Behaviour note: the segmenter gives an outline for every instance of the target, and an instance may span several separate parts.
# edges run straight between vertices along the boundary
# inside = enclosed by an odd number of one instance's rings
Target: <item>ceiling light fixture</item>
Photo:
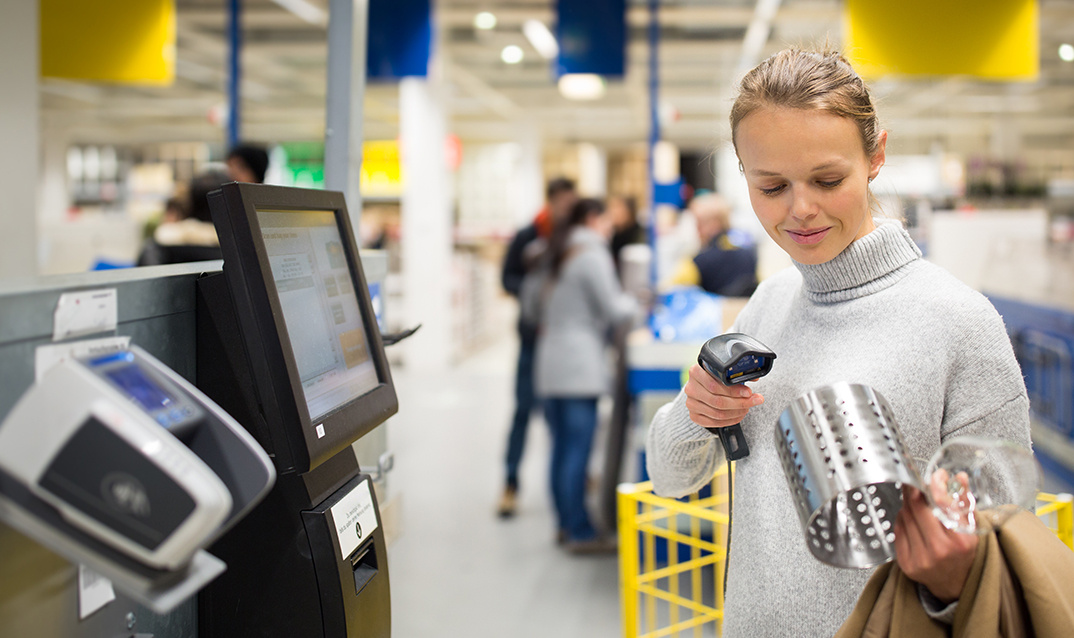
[[[597,100],[605,95],[605,80],[598,74],[565,74],[558,80],[558,88],[562,96],[568,99],[582,101]]]
[[[559,52],[558,44],[554,36],[544,23],[535,19],[528,19],[523,24],[522,30],[525,36],[531,44],[544,59],[553,59],[557,57]]]
[[[490,30],[496,27],[497,21],[496,16],[490,12],[481,12],[475,15],[473,23],[474,27],[481,30]]]
[[[325,10],[313,4],[307,0],[272,0],[278,5],[308,23],[323,27],[327,26],[328,20],[328,15]]]
[[[1069,62],[1074,61],[1074,46],[1068,43],[1064,43],[1059,47],[1058,52],[1059,57],[1064,61]]]
[[[504,47],[501,53],[501,57],[502,61],[508,64],[516,64],[521,62],[524,57],[524,53],[520,46],[514,45],[509,45]]]

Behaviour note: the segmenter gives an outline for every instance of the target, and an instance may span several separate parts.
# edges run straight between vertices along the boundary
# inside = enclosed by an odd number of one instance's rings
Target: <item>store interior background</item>
[[[521,516],[512,521],[496,521],[493,510],[502,479],[500,464],[512,402],[515,306],[499,286],[499,269],[506,242],[542,205],[545,180],[562,174],[577,181],[582,196],[633,196],[644,215],[649,206],[649,9],[644,1],[627,2],[627,72],[593,101],[570,100],[559,91],[547,60],[522,32],[528,19],[552,25],[554,2],[536,0],[440,0],[433,3],[433,48],[428,77],[367,85],[362,106],[365,168],[359,234],[367,245],[382,235],[389,265],[384,311],[389,331],[424,324],[414,339],[390,350],[400,396],[400,413],[383,427],[376,440],[397,459],[383,486],[385,518],[392,527],[392,589],[396,636],[616,636],[619,621],[615,558],[572,558],[555,549],[544,475],[548,438],[535,416],[524,466]],[[38,77],[38,2],[5,2],[0,21],[0,60],[20,62],[0,64],[0,193],[0,279],[58,275],[135,261],[147,226],[181,185],[203,170],[223,167],[227,118],[228,3],[216,0],[176,0],[176,78],[170,86],[130,86]],[[1040,76],[1033,81],[997,82],[964,77],[882,78],[871,83],[889,139],[888,163],[874,187],[884,209],[904,215],[925,252],[979,291],[1074,311],[1074,2],[1040,0]],[[789,44],[841,43],[845,3],[838,0],[684,0],[659,3],[659,144],[655,161],[660,180],[723,193],[735,206],[735,222],[762,241],[762,276],[789,264],[766,241],[752,216],[728,137],[733,80],[759,60]],[[270,147],[269,183],[323,187],[328,0],[242,0],[242,139]],[[661,240],[671,246],[676,211],[664,208],[656,216]],[[1045,489],[1069,489],[1061,471]],[[478,27],[481,11],[495,15],[494,27]]]

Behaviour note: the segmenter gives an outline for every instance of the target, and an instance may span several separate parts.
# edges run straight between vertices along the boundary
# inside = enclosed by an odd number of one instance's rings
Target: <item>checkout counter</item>
[[[225,258],[222,273],[217,262],[38,279],[0,289],[0,436],[5,453],[0,458],[0,584],[0,635],[187,638],[198,636],[390,636],[389,578],[383,528],[371,479],[359,469],[351,444],[397,411],[397,401],[342,194],[232,183],[210,198]],[[91,341],[64,340],[53,324],[67,296],[102,290],[112,296],[113,309]],[[33,383],[44,350],[70,346],[66,360]],[[44,437],[28,436],[31,421],[50,410]],[[83,603],[94,594],[100,600],[88,610]]]

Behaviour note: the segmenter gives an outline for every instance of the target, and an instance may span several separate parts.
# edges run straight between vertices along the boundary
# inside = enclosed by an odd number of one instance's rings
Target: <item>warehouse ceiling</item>
[[[628,1],[628,69],[624,80],[609,83],[605,97],[591,102],[573,102],[559,95],[546,60],[541,58],[521,33],[522,22],[534,18],[551,25],[553,10],[549,0],[435,0],[437,46],[431,77],[441,87],[454,131],[465,141],[514,139],[522,128],[536,126],[547,142],[591,141],[610,146],[633,144],[648,138],[648,11],[644,2]],[[1056,52],[1062,42],[1074,42],[1074,3],[1063,0],[1041,0],[1041,77],[1033,83],[991,83],[962,78],[931,80],[880,80],[873,84],[895,152],[925,152],[937,145],[954,152],[1006,155],[1027,151],[1069,157],[1074,153],[1074,63],[1060,61]],[[222,142],[226,95],[227,17],[224,0],[177,0],[178,44],[175,84],[166,88],[113,86],[47,79],[41,85],[43,126],[74,142],[130,143],[197,140]],[[724,138],[734,75],[743,62],[743,39],[756,5],[748,0],[662,1],[660,11],[660,102],[664,115],[664,137],[690,149],[710,148]],[[324,127],[326,32],[323,24],[308,23],[272,0],[243,0],[243,137],[266,142],[321,139]],[[763,57],[787,45],[841,41],[842,3],[837,0],[783,0],[771,23],[771,34],[758,55]],[[389,83],[369,86],[365,98],[365,138],[394,138],[398,132],[398,87]],[[523,48],[524,60],[511,66],[500,59],[503,47],[513,44]],[[498,17],[494,30],[475,30],[474,15],[488,10]],[[325,9],[328,0],[308,0],[312,5]]]

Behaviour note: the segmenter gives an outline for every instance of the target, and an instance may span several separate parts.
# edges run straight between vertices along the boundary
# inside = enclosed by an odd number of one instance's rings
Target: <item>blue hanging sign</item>
[[[559,54],[556,61],[556,77],[566,74],[585,73],[622,77],[625,73],[625,68],[627,33],[625,0],[557,0],[556,5],[558,17],[556,28],[556,36],[559,46]]]
[[[367,81],[388,81],[408,77],[427,77],[432,35],[432,18],[430,0],[370,0],[369,5],[367,61]]]
[[[653,191],[653,204],[668,204],[682,209],[684,203],[683,190],[684,182],[681,178],[674,182],[666,184],[655,183]]]

